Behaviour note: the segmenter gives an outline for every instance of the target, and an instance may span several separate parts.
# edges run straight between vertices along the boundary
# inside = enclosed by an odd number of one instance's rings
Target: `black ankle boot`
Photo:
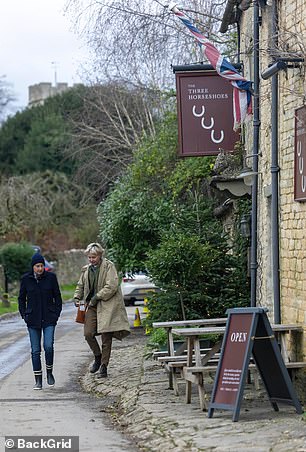
[[[96,354],[95,359],[92,365],[89,370],[91,374],[92,373],[96,373],[99,369],[101,364],[101,355],[97,355]]]
[[[47,366],[47,370],[46,368],[47,374],[47,382],[49,386],[54,386],[55,382],[55,379],[53,375],[53,366]]]
[[[107,366],[104,364],[102,364],[99,371],[98,377],[101,378],[106,378],[108,376],[107,373]]]
[[[35,390],[41,390],[42,388],[42,374],[38,375],[35,375],[34,373],[35,379],[35,384],[33,388]]]

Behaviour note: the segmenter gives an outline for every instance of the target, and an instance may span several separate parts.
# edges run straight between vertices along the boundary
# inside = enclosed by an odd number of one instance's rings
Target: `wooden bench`
[[[289,362],[285,363],[285,364],[288,370],[289,369],[298,369],[306,367],[306,362]]]
[[[182,355],[180,356],[171,356],[161,357],[157,360],[163,364],[166,371],[172,375],[172,380],[173,388],[175,395],[179,395],[178,383],[178,379],[183,376],[182,372],[184,367],[188,365],[187,359],[187,355]],[[220,353],[216,353],[208,362],[208,364],[212,365],[217,366],[220,355]],[[191,363],[196,364],[195,356]],[[207,351],[205,354],[200,354],[203,358],[207,355]]]
[[[166,356],[168,355],[168,351],[166,350],[164,351],[154,351],[153,354],[153,359],[157,360],[159,357]]]
[[[184,354],[180,355],[165,355],[157,357],[157,361],[161,363],[171,361],[178,361],[184,359],[186,360],[187,356],[187,350],[184,350]],[[200,353],[201,357],[203,357],[212,349],[208,348],[205,348],[207,349],[200,349]]]
[[[193,374],[209,372],[211,370],[216,370],[220,357],[220,353],[217,353],[213,358],[209,360],[205,366],[195,366],[196,362],[194,357],[192,364],[192,367],[188,367],[186,360],[178,360],[168,361],[165,365],[166,370],[171,371],[172,369],[173,383],[173,388],[175,395],[179,395],[179,382],[186,383],[186,379],[184,377],[184,369],[186,369]],[[255,363],[251,362],[249,367],[248,382],[254,381],[255,390],[259,390],[259,377],[258,373],[253,371],[256,369]],[[200,382],[187,380],[194,383],[198,383]]]
[[[183,367],[183,377],[186,382],[193,383],[197,385],[200,403],[200,407],[202,411],[207,411],[208,407],[206,397],[205,385],[204,384],[205,380],[204,375],[210,372],[216,372],[217,368],[217,363],[214,365]],[[253,375],[255,387],[257,390],[259,387],[259,383],[257,369],[255,363],[249,363],[249,372]],[[186,395],[186,403],[191,403],[191,392]]]
[[[198,388],[199,397],[200,401],[200,407],[202,411],[206,411],[208,408],[206,399],[206,395],[204,383],[204,375],[210,372],[215,372],[217,369],[217,365],[208,365],[206,366],[201,366],[183,367],[182,371],[184,380],[196,384]],[[291,377],[293,372],[306,367],[306,362],[287,362],[285,364]],[[249,370],[254,380],[255,389],[259,390],[259,375],[255,363],[249,363]],[[187,404],[191,402],[191,397],[189,401],[186,400]]]
[[[180,382],[179,377],[181,377],[181,381],[182,383],[186,383],[186,381],[184,377],[184,370],[187,369],[199,369],[196,367],[187,367],[187,363],[186,361],[182,361],[180,362],[169,362],[167,366],[173,371],[173,387],[174,393],[175,395],[179,395],[179,390],[178,386],[179,380]],[[213,361],[213,360],[206,366],[202,368],[206,369],[203,371],[206,372],[211,369],[216,370],[218,364],[218,360]]]
[[[293,380],[295,375],[297,371],[303,368],[306,368],[306,362],[285,362],[286,367],[290,376],[291,380]]]

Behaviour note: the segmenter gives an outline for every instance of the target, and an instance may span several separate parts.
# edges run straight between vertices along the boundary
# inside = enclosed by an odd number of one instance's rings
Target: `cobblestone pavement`
[[[291,406],[281,405],[279,413],[274,411],[263,388],[256,391],[253,385],[246,385],[238,423],[232,421],[232,412],[228,411],[215,410],[213,418],[209,419],[206,413],[200,410],[197,392],[192,393],[192,403],[187,405],[184,398],[184,383],[181,387],[181,395],[176,397],[168,387],[167,375],[160,364],[151,359],[144,359],[146,337],[141,329],[134,329],[131,335],[121,343],[115,340],[109,370],[109,378],[104,380],[88,373],[81,377],[81,383],[84,389],[112,401],[107,409],[116,425],[132,438],[135,444],[135,451],[167,451],[184,452],[207,451],[222,452],[227,451],[276,452],[306,452],[306,422]],[[211,384],[206,388],[211,390]]]

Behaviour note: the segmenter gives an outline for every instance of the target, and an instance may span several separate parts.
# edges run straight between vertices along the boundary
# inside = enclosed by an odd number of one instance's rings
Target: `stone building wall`
[[[88,263],[87,257],[84,254],[84,250],[73,249],[57,254],[57,261],[56,272],[59,284],[75,284],[78,280],[81,272],[81,268]]]
[[[303,97],[305,93],[305,72],[304,68],[292,68],[279,72],[279,104],[278,108],[279,132],[279,194],[280,272],[281,316],[283,323],[306,323],[306,238],[304,233],[306,225],[306,203],[294,201],[295,109],[303,105]],[[260,166],[261,184],[261,189],[259,193],[260,211],[260,222],[259,230],[264,241],[271,244],[270,231],[267,224],[271,218],[270,205],[270,196],[264,196],[271,181],[271,132],[271,79],[267,80],[261,80],[261,149],[263,153]],[[292,56],[293,52],[300,53],[300,44],[296,36],[305,36],[306,45],[306,26],[303,16],[302,2],[288,1],[280,4],[279,17],[279,23],[280,31],[279,35],[280,49],[284,48],[283,42],[286,41],[286,48]],[[260,48],[268,48],[271,41],[269,31],[270,15],[268,9],[263,19],[262,38]],[[263,251],[263,274],[266,274],[268,266],[272,266],[268,256],[271,245]],[[270,61],[264,54],[261,70],[267,67]],[[262,295],[266,297],[268,281],[266,279],[265,290]],[[303,347],[306,358],[306,343]]]
[[[281,231],[281,255],[282,259],[281,276],[282,310],[284,321],[294,323],[294,322],[306,324],[306,238],[305,234],[306,226],[306,202],[300,202],[294,201],[294,177],[295,109],[303,105],[306,92],[305,66],[301,68],[290,68],[287,72],[282,74],[282,82],[280,86],[280,110],[282,117],[280,124],[280,165],[281,169],[280,186],[280,216],[282,224]],[[286,2],[282,5],[280,17],[280,26],[287,41],[287,48],[299,54],[306,44],[306,24],[304,14],[306,1],[292,1]],[[306,340],[303,349],[306,359]]]
[[[282,323],[300,323],[305,325],[304,334],[290,346],[298,351],[298,358],[306,360],[306,213],[306,202],[300,202],[294,201],[294,163],[295,141],[295,109],[303,105],[306,89],[305,65],[300,68],[290,68],[286,71],[279,72],[279,103],[278,107],[279,153],[279,223],[280,245],[280,277],[281,319]],[[260,79],[260,144],[259,151],[262,155],[259,159],[258,192],[258,305],[268,307],[270,319],[273,323],[273,292],[271,272],[272,266],[271,258],[272,250],[271,223],[271,79],[266,80]],[[283,52],[287,51],[290,55],[299,54],[306,49],[306,24],[304,13],[306,0],[289,0],[285,2],[279,2],[279,47]],[[271,45],[271,6],[266,6],[261,9],[262,23],[260,30],[260,72],[267,68],[272,59],[269,49]],[[247,54],[252,46],[252,32],[250,28],[253,12],[252,8],[243,14],[241,26],[242,55]],[[245,73],[247,78],[252,78],[252,64],[246,56]],[[246,148],[251,150],[253,145],[250,138],[253,125],[249,124],[247,133],[248,141]],[[304,377],[304,383],[299,383],[306,394]]]
[[[58,83],[54,86],[48,82],[44,82],[29,86],[28,90],[29,96],[28,105],[31,106],[43,104],[46,99],[51,96],[62,93],[68,89],[69,89],[68,83],[64,83],[62,82]]]

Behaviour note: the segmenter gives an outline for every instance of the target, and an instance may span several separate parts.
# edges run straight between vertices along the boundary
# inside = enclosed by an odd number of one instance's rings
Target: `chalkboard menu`
[[[287,370],[282,358],[278,345],[271,326],[267,317],[265,308],[235,308],[227,311],[228,317],[221,353],[208,412],[208,417],[212,417],[215,408],[233,411],[233,421],[238,421],[242,397],[250,360],[252,355],[268,394],[270,402],[275,410],[278,411],[277,402],[285,402],[295,406],[297,411],[300,415],[303,411],[294,389]]]

